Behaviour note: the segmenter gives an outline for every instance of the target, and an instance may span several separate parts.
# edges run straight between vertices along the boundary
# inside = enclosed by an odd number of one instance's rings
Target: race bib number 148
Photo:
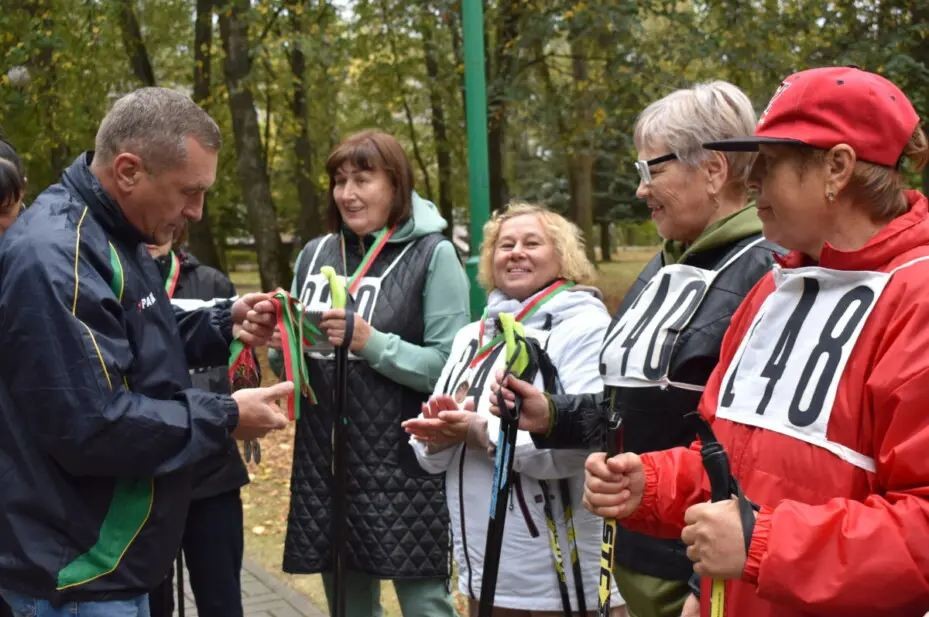
[[[827,439],[827,429],[840,379],[866,321],[890,278],[890,274],[874,272],[853,272],[811,268],[793,270],[774,270],[776,289],[764,302],[723,378],[717,412],[718,417],[779,432],[828,449],[850,462],[864,466],[856,453]]]

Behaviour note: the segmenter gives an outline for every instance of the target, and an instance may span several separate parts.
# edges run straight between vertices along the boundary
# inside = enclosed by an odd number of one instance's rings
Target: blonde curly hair
[[[483,227],[483,238],[480,250],[478,273],[478,281],[488,293],[496,287],[493,268],[493,256],[503,223],[518,216],[533,215],[539,219],[561,262],[559,276],[580,284],[592,284],[596,278],[595,269],[585,254],[585,242],[579,228],[562,216],[540,205],[523,202],[510,202],[503,210],[497,211]]]

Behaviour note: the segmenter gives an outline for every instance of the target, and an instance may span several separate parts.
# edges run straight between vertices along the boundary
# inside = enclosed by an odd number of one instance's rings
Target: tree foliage
[[[115,98],[137,87],[153,83],[190,92],[219,122],[225,138],[216,185],[209,196],[208,221],[193,229],[192,239],[209,262],[221,264],[221,248],[234,242],[257,243],[264,283],[281,283],[294,246],[279,247],[274,239],[296,237],[296,245],[323,231],[327,198],[326,155],[341,137],[361,128],[378,127],[395,134],[406,147],[415,171],[417,189],[459,225],[467,220],[467,149],[464,119],[459,0],[6,0],[0,20],[0,127],[23,154],[33,194],[48,185],[79,152],[92,148],[97,123]],[[492,0],[485,2],[489,132],[492,200],[496,208],[510,199],[540,201],[572,216],[594,244],[595,224],[648,217],[635,195],[634,149],[630,131],[641,108],[672,90],[701,80],[726,79],[743,88],[760,111],[783,76],[797,69],[830,64],[853,64],[883,73],[903,87],[920,112],[929,108],[929,4],[921,0],[637,0]],[[233,58],[221,26],[232,34],[241,55]]]

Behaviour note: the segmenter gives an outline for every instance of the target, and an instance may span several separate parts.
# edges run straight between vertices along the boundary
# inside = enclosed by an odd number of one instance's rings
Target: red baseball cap
[[[729,151],[757,151],[759,144],[795,144],[827,149],[844,142],[854,148],[858,159],[889,167],[896,166],[919,121],[919,117],[905,94],[890,81],[879,75],[851,67],[825,67],[798,72],[786,78],[775,93],[759,120],[753,136],[716,141],[703,144],[706,149]]]

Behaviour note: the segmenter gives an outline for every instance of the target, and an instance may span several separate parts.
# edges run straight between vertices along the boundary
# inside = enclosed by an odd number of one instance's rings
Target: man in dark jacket
[[[292,391],[292,383],[273,388],[241,390],[230,397],[192,388],[188,368],[222,364],[234,334],[247,345],[264,344],[273,330],[273,306],[265,294],[252,294],[207,310],[183,312],[172,309],[156,267],[144,245],[169,241],[175,228],[201,217],[204,193],[214,181],[220,134],[211,118],[184,95],[166,89],[146,88],[120,98],[100,124],[94,153],[82,153],[62,175],[61,182],[46,189],[0,243],[0,347],[8,351],[0,356],[0,592],[17,613],[43,617],[78,614],[94,617],[148,616],[147,592],[163,579],[178,548],[190,497],[193,464],[227,447],[229,435],[249,440],[287,423],[274,401]]]
[[[235,441],[230,437],[224,450],[200,462],[195,468],[192,498],[185,525],[182,546],[199,617],[241,617],[243,613],[241,598],[240,574],[243,555],[243,513],[239,489],[250,481]],[[171,248],[181,241],[148,246],[165,284],[165,291],[175,307],[185,310],[201,308],[236,296],[236,289],[230,279],[218,270],[201,264],[192,254]],[[193,386],[212,392],[227,394],[231,392],[227,368],[223,365],[191,371]],[[151,617],[170,617],[174,607],[171,574],[150,596]]]

